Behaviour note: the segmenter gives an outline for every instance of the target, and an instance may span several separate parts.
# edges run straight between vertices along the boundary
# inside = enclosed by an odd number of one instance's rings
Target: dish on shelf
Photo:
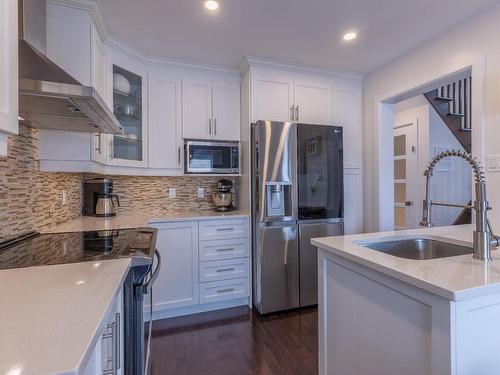
[[[140,119],[141,114],[141,110],[139,106],[129,103],[125,103],[127,104],[115,104],[114,107],[114,112],[117,114],[124,115],[130,117],[137,118],[135,119]]]
[[[130,95],[131,87],[131,85],[129,81],[124,75],[117,73],[113,73],[113,88],[124,95]]]

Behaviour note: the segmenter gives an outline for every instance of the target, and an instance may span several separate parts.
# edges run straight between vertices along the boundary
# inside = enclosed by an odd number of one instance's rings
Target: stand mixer
[[[233,182],[227,179],[223,179],[218,181],[217,186],[217,192],[213,194],[213,200],[216,207],[216,211],[223,212],[230,211],[235,209],[233,202]]]

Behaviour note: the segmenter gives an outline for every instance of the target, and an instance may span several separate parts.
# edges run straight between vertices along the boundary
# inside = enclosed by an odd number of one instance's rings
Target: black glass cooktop
[[[60,233],[54,234],[46,234],[30,233],[21,237],[0,243],[0,269],[6,269],[45,265],[50,265],[90,261],[94,261],[124,257],[137,257],[152,258],[154,254],[156,234],[155,230],[151,228],[139,228],[135,229]]]

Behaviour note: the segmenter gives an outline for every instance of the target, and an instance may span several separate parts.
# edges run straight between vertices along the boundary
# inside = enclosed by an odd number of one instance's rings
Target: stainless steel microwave
[[[186,140],[185,145],[185,173],[190,174],[240,174],[240,146],[239,142],[209,141]]]

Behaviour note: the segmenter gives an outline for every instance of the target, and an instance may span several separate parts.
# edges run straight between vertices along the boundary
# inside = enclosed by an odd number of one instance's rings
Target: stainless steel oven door
[[[190,174],[240,174],[240,148],[238,142],[223,142],[201,141],[190,141],[185,142],[185,173]]]

